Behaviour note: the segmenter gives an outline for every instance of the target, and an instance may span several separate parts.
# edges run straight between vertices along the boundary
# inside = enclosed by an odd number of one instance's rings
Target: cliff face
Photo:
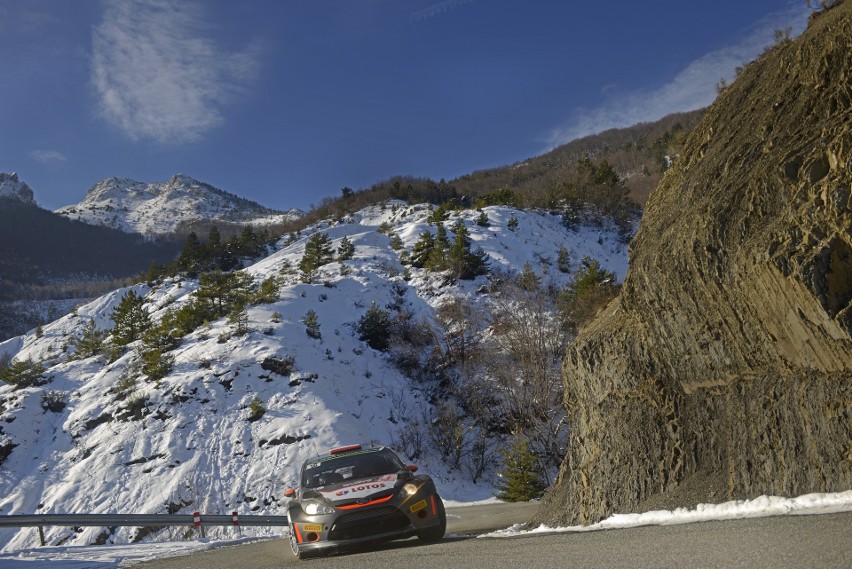
[[[852,2],[847,1],[815,16],[803,36],[774,50],[750,65],[720,96],[690,136],[682,156],[652,194],[632,246],[630,266],[621,294],[575,341],[565,359],[564,382],[572,437],[559,477],[546,496],[535,523],[592,523],[616,511],[635,511],[649,496],[671,494],[691,479],[708,474],[724,481],[723,495],[734,498],[852,489],[852,87]]]

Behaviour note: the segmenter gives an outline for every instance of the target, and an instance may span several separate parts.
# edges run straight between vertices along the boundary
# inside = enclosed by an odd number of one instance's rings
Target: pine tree
[[[72,338],[70,344],[74,351],[74,359],[84,359],[95,355],[101,353],[103,346],[103,339],[107,336],[108,332],[104,330],[98,330],[94,319],[90,319],[84,327],[80,335]]]
[[[338,247],[337,252],[337,260],[341,262],[352,259],[354,255],[355,247],[353,243],[349,240],[347,236],[344,236],[341,241]]]
[[[262,282],[253,296],[252,300],[252,304],[269,304],[277,301],[279,297],[279,284],[278,279],[274,276],[270,276]]]
[[[215,271],[202,274],[199,278],[199,287],[195,294],[198,305],[198,309],[202,311],[204,319],[214,319],[223,317],[236,308],[244,306],[248,303],[253,293],[254,283],[250,275],[242,271],[227,273]]]
[[[303,281],[307,283],[313,283],[317,271],[320,267],[333,261],[334,259],[334,254],[330,239],[325,233],[316,233],[309,238],[306,244],[304,253],[299,265],[302,275]]]
[[[431,232],[427,230],[421,233],[419,239],[413,246],[409,260],[410,265],[417,268],[423,268],[427,266],[430,256],[435,245],[435,240]]]
[[[202,269],[204,261],[204,250],[198,237],[195,232],[191,232],[188,236],[183,248],[178,259],[178,263],[179,269],[192,278],[196,277]]]
[[[371,348],[381,351],[387,350],[390,344],[390,334],[393,323],[390,312],[382,309],[378,307],[374,300],[370,307],[357,323],[356,330],[359,335],[359,339],[366,341]]]
[[[39,362],[28,359],[24,360],[16,360],[0,368],[0,380],[8,384],[12,385],[17,389],[39,386],[44,384],[48,381],[44,376],[46,368]]]
[[[318,319],[317,313],[311,309],[299,320],[306,326],[306,332],[308,336],[314,339],[321,339],[320,325]]]
[[[505,468],[500,474],[502,480],[496,484],[501,493],[496,496],[502,500],[510,502],[528,501],[540,497],[546,487],[541,478],[541,468],[538,460],[534,453],[529,449],[527,439],[523,437],[518,437],[509,448],[503,451],[503,456]]]
[[[471,249],[471,241],[467,228],[460,219],[454,227],[456,233],[454,242],[449,249],[446,259],[447,267],[450,271],[453,279],[469,280],[488,272],[487,254],[479,247],[474,253]]]
[[[514,232],[518,228],[518,224],[519,224],[517,219],[513,214],[508,221],[507,223],[507,227],[509,230]]]
[[[144,306],[144,299],[130,289],[122,298],[119,304],[114,308],[111,316],[114,323],[112,334],[113,345],[124,346],[141,338],[143,332],[151,326],[150,318]]]
[[[437,226],[437,230],[427,263],[426,268],[435,271],[441,271],[447,269],[447,262],[448,252],[450,245],[445,227],[440,222]]]
[[[403,248],[404,246],[402,239],[395,233],[391,232],[389,235],[390,240],[389,244],[392,250],[397,251]]]
[[[249,321],[247,310],[244,305],[235,307],[228,315],[228,322],[232,327],[232,333],[236,336],[246,335],[249,331],[248,323]]]
[[[477,225],[481,227],[489,227],[490,223],[488,216],[486,212],[482,211],[476,221]]]

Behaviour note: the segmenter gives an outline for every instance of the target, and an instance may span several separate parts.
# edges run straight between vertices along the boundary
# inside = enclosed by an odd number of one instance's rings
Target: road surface
[[[419,565],[443,569],[538,568],[600,567],[617,568],[651,567],[660,568],[745,568],[750,569],[795,567],[852,568],[852,513],[811,516],[789,516],[573,533],[531,535],[509,538],[477,538],[463,533],[476,530],[475,526],[506,527],[504,515],[519,521],[534,514],[534,506],[526,505],[520,510],[504,511],[506,504],[469,509],[448,508],[448,536],[438,544],[420,545],[416,539],[389,543],[370,549],[324,558],[299,561],[294,558],[285,539],[241,545],[134,565],[134,569],[276,569],[290,567],[314,569],[371,568],[397,568]]]

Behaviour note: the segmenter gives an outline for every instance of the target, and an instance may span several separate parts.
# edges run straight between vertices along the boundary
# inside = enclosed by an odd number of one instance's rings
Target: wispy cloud
[[[30,152],[29,156],[33,159],[44,164],[67,162],[66,156],[59,151],[53,150],[38,149]]]
[[[254,46],[238,53],[226,53],[210,36],[212,29],[205,24],[205,16],[201,5],[188,0],[113,0],[105,3],[103,21],[93,30],[92,49],[92,79],[99,98],[99,109],[102,115],[133,139],[149,139],[164,143],[180,143],[198,140],[207,131],[223,122],[222,106],[244,91],[258,69],[258,48]]]
[[[670,113],[696,109],[709,105],[716,98],[716,86],[721,79],[731,80],[734,76],[736,68],[754,59],[767,45],[772,43],[775,29],[793,28],[794,33],[801,33],[810,11],[801,3],[765,17],[751,28],[742,41],[709,53],[691,63],[668,83],[657,89],[614,94],[610,85],[602,93],[606,96],[598,107],[590,109],[577,108],[572,111],[568,120],[546,135],[547,150],[581,137],[601,132],[608,129],[630,126],[642,122],[654,121]]]
[[[411,23],[429,18],[456,8],[459,6],[475,1],[476,0],[444,0],[444,1],[434,4],[424,9],[413,12],[409,15],[409,22]]]

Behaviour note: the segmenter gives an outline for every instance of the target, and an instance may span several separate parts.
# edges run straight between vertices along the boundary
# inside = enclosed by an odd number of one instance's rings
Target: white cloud
[[[221,107],[242,92],[256,73],[258,65],[256,46],[238,53],[225,53],[211,37],[201,5],[187,0],[114,0],[105,3],[104,20],[93,30],[92,49],[92,79],[99,98],[99,111],[133,140],[148,139],[166,143],[179,143],[197,140],[207,131],[223,122]]]
[[[723,78],[729,81],[734,78],[736,68],[754,59],[768,45],[772,43],[775,29],[793,28],[794,33],[801,33],[810,12],[801,2],[782,11],[768,15],[750,29],[743,40],[736,44],[711,52],[692,62],[668,83],[657,89],[614,94],[608,85],[603,91],[605,97],[601,105],[592,109],[574,108],[568,121],[546,134],[547,150],[572,140],[613,128],[626,127],[642,122],[654,121],[668,114],[696,109],[711,104],[716,96],[716,84]]]
[[[66,162],[67,160],[66,156],[59,151],[53,150],[38,149],[33,151],[29,154],[32,159],[45,164],[62,162]]]

